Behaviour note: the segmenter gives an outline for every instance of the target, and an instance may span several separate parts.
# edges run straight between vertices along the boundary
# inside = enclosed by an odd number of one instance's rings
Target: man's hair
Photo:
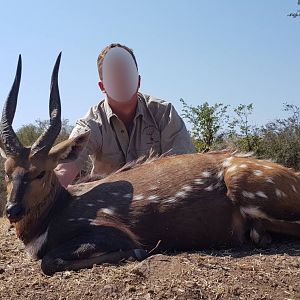
[[[99,55],[97,61],[98,71],[100,79],[101,80],[103,80],[102,71],[103,65],[103,61],[105,56],[108,52],[111,49],[115,47],[119,47],[124,49],[129,52],[134,60],[135,64],[138,70],[138,67],[136,59],[132,49],[131,49],[124,45],[117,43],[112,43],[103,49]]]

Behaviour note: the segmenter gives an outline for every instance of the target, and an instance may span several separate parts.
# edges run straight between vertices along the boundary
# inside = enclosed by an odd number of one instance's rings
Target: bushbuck
[[[241,246],[248,239],[258,246],[266,246],[271,242],[270,233],[280,233],[300,237],[300,175],[294,171],[272,162],[256,159],[250,156],[226,152],[169,156],[130,164],[103,179],[71,186],[66,189],[60,185],[54,170],[58,164],[75,160],[88,141],[89,131],[53,146],[61,128],[61,108],[58,84],[58,73],[61,55],[57,59],[52,74],[49,109],[50,117],[50,124],[48,128],[30,148],[22,145],[12,127],[16,106],[21,74],[21,56],[19,60],[15,79],[4,106],[0,127],[0,135],[2,142],[2,154],[5,158],[5,178],[7,189],[7,201],[5,213],[10,222],[14,224],[17,236],[21,239],[30,255],[41,260],[42,271],[49,275],[59,271],[87,268],[100,263],[116,263],[130,257],[141,260],[148,256],[150,250],[156,247],[156,251],[167,250],[192,250],[210,248],[228,248]]]

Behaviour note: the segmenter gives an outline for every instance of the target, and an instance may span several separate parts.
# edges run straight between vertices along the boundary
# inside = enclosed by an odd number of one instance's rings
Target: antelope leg
[[[118,263],[131,257],[137,260],[143,260],[149,255],[145,250],[132,248],[133,249],[127,249],[121,250],[113,249],[109,250],[105,245],[96,245],[92,243],[81,243],[69,241],[69,242],[64,244],[59,247],[54,249],[49,252],[42,258],[41,269],[47,275],[52,275],[57,272],[68,270],[78,270],[84,268],[91,268],[94,264],[111,263]]]
[[[251,225],[250,233],[250,237],[252,241],[255,245],[256,246],[260,248],[266,248],[272,243],[272,239],[270,234],[267,232],[265,227],[260,220],[252,220]]]
[[[267,231],[282,234],[284,234],[300,238],[300,221],[290,221],[271,219],[273,220],[262,220],[263,225]]]

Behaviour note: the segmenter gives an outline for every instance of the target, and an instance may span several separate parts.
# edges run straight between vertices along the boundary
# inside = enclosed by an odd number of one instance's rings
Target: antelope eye
[[[35,178],[38,179],[39,179],[43,178],[46,172],[44,171],[43,171]]]
[[[5,181],[7,181],[7,182],[11,180],[11,176],[10,175],[6,173],[5,176]]]

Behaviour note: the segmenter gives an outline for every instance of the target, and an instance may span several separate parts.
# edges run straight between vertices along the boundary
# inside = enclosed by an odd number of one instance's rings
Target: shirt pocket
[[[160,155],[161,153],[161,147],[160,142],[158,143],[156,143],[145,145],[141,148],[140,149],[136,149],[137,157],[145,156]]]
[[[147,124],[148,125],[144,125],[142,130],[141,131],[140,139],[136,146],[136,151],[139,156],[142,155],[147,155],[152,151],[155,153],[160,154],[161,152],[161,139],[160,132],[156,126]]]

